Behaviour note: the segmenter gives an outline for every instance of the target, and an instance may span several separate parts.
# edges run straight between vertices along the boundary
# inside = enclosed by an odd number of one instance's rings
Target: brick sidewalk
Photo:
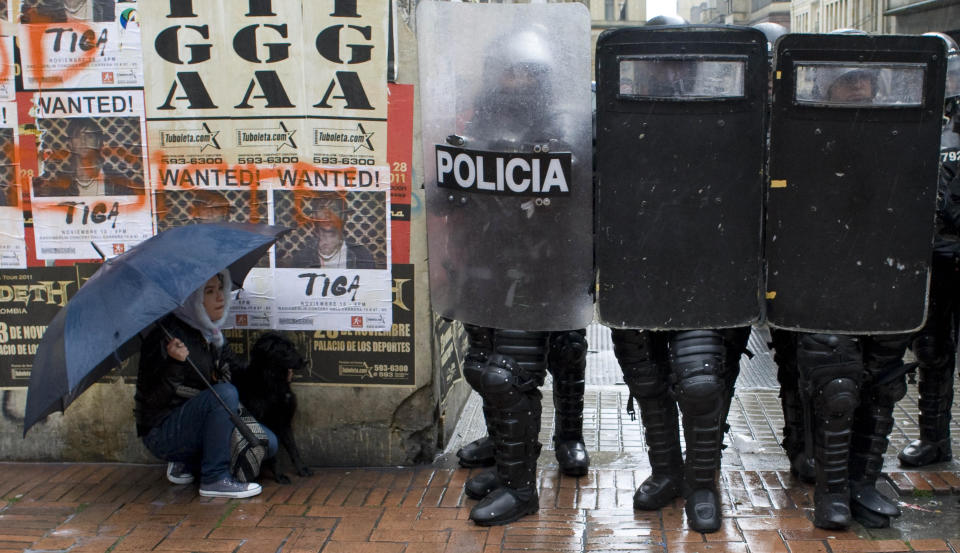
[[[725,521],[721,532],[705,535],[685,530],[685,519],[680,501],[659,512],[634,512],[631,507],[632,494],[644,471],[595,469],[582,479],[564,478],[551,469],[540,470],[541,512],[505,527],[479,528],[466,519],[473,502],[463,495],[462,486],[470,471],[429,467],[386,469],[321,469],[312,478],[295,478],[292,485],[265,484],[263,495],[245,500],[199,498],[193,486],[173,486],[164,479],[163,467],[104,464],[28,464],[0,463],[0,551],[54,551],[94,553],[146,551],[382,553],[594,552],[616,551],[777,553],[930,552],[959,552],[960,548],[955,516],[945,516],[941,524],[930,522],[926,539],[865,539],[859,526],[843,532],[816,530],[809,521],[812,490],[781,471],[723,471]],[[956,503],[956,496],[933,494],[960,491],[958,473],[892,473],[903,494],[927,500],[938,498]]]

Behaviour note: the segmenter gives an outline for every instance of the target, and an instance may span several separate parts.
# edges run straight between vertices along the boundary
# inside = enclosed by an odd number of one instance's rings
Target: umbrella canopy
[[[57,314],[48,326],[36,353],[29,383],[24,422],[24,435],[31,426],[53,412],[62,411],[88,387],[127,357],[139,349],[141,331],[177,307],[216,273],[228,268],[234,284],[239,288],[249,271],[273,244],[279,235],[289,229],[277,226],[231,223],[191,225],[169,229],[143,242],[122,255],[106,261]]]

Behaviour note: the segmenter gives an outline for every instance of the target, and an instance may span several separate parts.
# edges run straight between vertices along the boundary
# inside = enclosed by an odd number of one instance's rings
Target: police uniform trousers
[[[903,465],[917,467],[952,459],[949,427],[953,395],[953,384],[956,359],[958,320],[960,313],[960,257],[952,252],[935,252],[932,265],[930,299],[927,322],[914,338],[911,347],[918,365],[919,418],[920,438],[909,444],[898,456]]]
[[[505,524],[538,510],[538,496],[536,486],[536,468],[541,446],[538,440],[542,411],[540,386],[544,383],[547,370],[549,333],[498,329],[464,324],[470,342],[463,368],[465,379],[483,399],[490,436],[493,440],[497,479],[500,485],[484,497],[471,511],[470,518],[479,525]]]
[[[716,531],[720,526],[720,506],[716,483],[721,454],[722,440],[736,379],[739,373],[739,358],[745,350],[750,331],[749,327],[723,330],[699,330],[666,332],[612,329],[614,349],[630,392],[628,411],[632,413],[634,400],[639,404],[652,472],[634,494],[634,508],[647,510],[659,509],[681,494],[685,496],[688,521],[693,529],[705,532]],[[679,438],[678,407],[683,416],[686,456],[684,460]]]
[[[854,336],[783,331],[775,338],[781,383],[789,388],[782,395],[797,397],[784,400],[786,420],[788,406],[793,411],[789,418],[802,420],[788,423],[789,435],[785,429],[784,446],[789,455],[803,452],[803,456],[815,460],[815,525],[822,528],[845,528],[855,518],[867,527],[888,527],[891,518],[901,514],[896,504],[877,492],[875,485],[882,468],[883,457],[893,425],[894,404],[906,393],[905,368],[902,359],[909,341],[908,335],[892,335]],[[788,378],[796,370],[796,386]],[[799,413],[793,402],[800,402]]]
[[[585,390],[585,374],[587,346],[585,329],[550,332],[547,368],[553,378],[553,399],[555,410],[553,443],[557,460],[561,473],[572,476],[581,476],[586,474],[589,467],[589,457],[583,440],[583,401]],[[489,404],[484,401],[483,411],[487,429],[487,435],[466,445],[457,452],[460,464],[467,467],[495,465],[495,446],[493,437],[496,433],[495,417]],[[481,500],[500,485],[497,469],[477,472],[465,484],[465,492],[468,497]],[[478,343],[473,346],[480,352],[487,351],[483,345]],[[473,336],[483,335],[474,331]]]

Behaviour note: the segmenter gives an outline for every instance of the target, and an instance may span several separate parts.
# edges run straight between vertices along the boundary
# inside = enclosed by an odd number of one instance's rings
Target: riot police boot
[[[641,484],[635,492],[633,504],[636,510],[658,510],[681,494],[683,461],[680,443],[677,405],[669,389],[670,369],[666,359],[667,343],[667,333],[621,329],[613,329],[611,335],[615,354],[621,367],[624,381],[630,392],[627,411],[634,418],[634,400],[639,403],[642,426],[644,431],[652,473]]]
[[[500,411],[498,415],[500,425],[497,432],[503,431],[502,441],[497,443],[497,476],[501,485],[485,496],[470,512],[470,517],[477,525],[486,526],[507,524],[527,515],[537,512],[539,504],[536,482],[536,470],[540,447],[537,437],[539,431],[541,410],[539,397],[535,397],[528,401],[521,401],[517,408]]]
[[[883,457],[888,445],[888,436],[893,427],[893,404],[881,406],[875,405],[863,406],[859,409],[854,424],[854,432],[851,444],[851,454],[849,471],[851,496],[850,505],[853,518],[869,529],[889,527],[891,519],[901,515],[901,511],[896,502],[880,493],[876,488],[876,483],[882,469]]]
[[[481,384],[491,407],[491,422],[494,426],[496,470],[500,486],[485,496],[470,512],[470,517],[477,525],[485,526],[506,524],[537,511],[539,506],[536,479],[537,462],[541,447],[538,441],[542,412],[541,395],[537,386],[543,383],[543,373],[536,369],[537,363],[522,364],[509,355],[494,354],[489,359]],[[504,350],[524,348],[523,340],[529,338],[531,350],[536,350],[541,339],[532,333],[528,337],[518,331],[515,336],[499,330],[497,336],[504,332]],[[542,350],[545,354],[546,337],[544,333]]]
[[[850,439],[851,431],[842,429],[834,432],[819,428],[815,436],[815,450],[817,475],[814,493],[814,526],[824,529],[840,529],[848,527],[851,521],[849,476],[848,469]]]
[[[881,494],[876,488],[876,483],[883,467],[883,458],[889,443],[889,436],[894,426],[893,414],[896,403],[906,395],[905,369],[902,359],[907,343],[907,337],[892,336],[868,337],[862,339],[865,369],[860,404],[855,412],[850,452],[849,472],[851,491],[851,509],[853,518],[867,528],[882,528],[890,526],[891,519],[902,515],[897,502]]]
[[[856,400],[851,397],[856,390],[851,389],[849,394],[838,394],[834,396],[838,411],[827,414],[828,420],[815,420],[814,437],[814,450],[816,465],[816,481],[814,493],[814,525],[819,528],[828,529],[840,529],[848,527],[851,521],[849,469],[852,413],[856,406]],[[844,413],[849,405],[850,416]]]
[[[721,333],[714,330],[679,331],[672,336],[670,344],[670,366],[676,378],[674,393],[682,414],[686,452],[684,471],[685,510],[690,529],[706,533],[718,531],[721,524],[721,507],[716,482],[720,465],[724,415],[723,410],[729,406],[727,392],[730,384],[723,379],[723,366],[728,354]]]
[[[633,501],[634,509],[643,510],[657,510],[667,505],[675,498],[681,495],[683,479],[683,460],[679,437],[679,426],[677,406],[672,397],[666,394],[658,398],[639,401],[641,419],[648,448],[648,456],[652,471],[636,490]]]
[[[797,341],[797,364],[800,376],[800,390],[804,401],[810,404],[812,444],[816,467],[816,482],[814,492],[814,526],[825,529],[846,528],[851,523],[849,468],[851,438],[854,415],[860,402],[864,365],[858,341],[851,336],[813,333],[799,333]]]
[[[555,426],[553,440],[556,457],[561,473],[571,476],[582,476],[587,473],[589,466],[589,458],[583,438],[583,414],[585,383],[586,349],[585,330],[554,333],[551,338],[548,367],[553,376],[553,398],[555,409]]]
[[[466,496],[472,499],[482,499],[500,486],[500,481],[497,474],[496,468],[480,471],[466,481],[464,489]]]
[[[902,465],[910,467],[920,467],[935,463],[953,460],[949,428],[951,417],[951,410],[953,395],[953,367],[954,355],[944,356],[949,360],[932,366],[921,363],[919,368],[918,399],[920,439],[913,441],[898,454],[898,459]],[[920,357],[924,346],[915,342],[914,347],[916,354]]]
[[[689,526],[692,530],[709,533],[719,530],[721,523],[721,511],[719,495],[716,483],[721,454],[720,450],[721,434],[718,425],[718,415],[710,414],[692,417],[684,416],[684,431],[686,443],[686,459],[684,465],[685,510]]]

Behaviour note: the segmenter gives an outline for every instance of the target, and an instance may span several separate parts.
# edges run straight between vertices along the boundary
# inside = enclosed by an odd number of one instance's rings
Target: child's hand
[[[176,338],[174,338],[167,342],[166,351],[168,355],[176,360],[181,362],[185,361],[189,354],[189,350],[182,341]]]

